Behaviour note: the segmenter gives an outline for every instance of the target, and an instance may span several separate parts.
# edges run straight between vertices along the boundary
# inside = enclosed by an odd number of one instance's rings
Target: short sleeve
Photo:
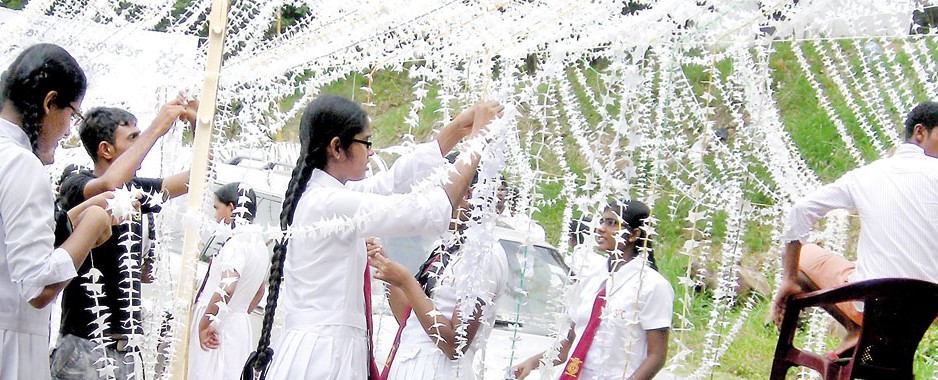
[[[650,293],[648,293],[646,301],[639,315],[641,325],[644,330],[652,330],[670,327],[672,321],[674,294],[672,287],[667,281],[659,277],[660,281],[655,281],[655,285]]]
[[[239,244],[239,241],[232,239],[225,243],[221,248],[217,256],[213,259],[214,265],[218,265],[221,271],[233,270],[239,273],[243,273],[246,266],[249,252],[247,252],[249,245],[245,244]]]

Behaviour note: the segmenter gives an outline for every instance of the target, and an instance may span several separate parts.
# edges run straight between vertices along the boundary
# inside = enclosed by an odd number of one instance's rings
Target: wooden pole
[[[209,151],[211,143],[213,120],[215,115],[217,91],[222,60],[224,39],[228,17],[228,0],[213,0],[209,21],[209,29],[206,66],[201,94],[193,145],[192,164],[190,170],[189,187],[186,210],[190,213],[200,211],[205,191]],[[185,379],[187,375],[187,365],[192,301],[195,283],[195,263],[197,259],[199,237],[199,226],[191,225],[185,228],[182,259],[176,290],[175,305],[175,317],[180,323],[175,324],[182,329],[174,332],[175,354],[173,358],[172,379]]]

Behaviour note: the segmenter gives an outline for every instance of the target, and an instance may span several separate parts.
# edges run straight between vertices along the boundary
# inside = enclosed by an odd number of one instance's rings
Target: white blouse
[[[417,181],[424,178],[434,169],[445,164],[436,141],[417,146],[415,151],[398,159],[391,169],[361,181],[350,181],[344,185],[327,173],[318,169],[314,170],[306,190],[296,205],[293,228],[299,230],[323,221],[340,220],[333,232],[325,237],[294,236],[290,241],[284,268],[284,328],[337,325],[365,329],[363,278],[367,259],[364,239],[372,236],[387,237],[442,233],[447,229],[451,215],[450,203],[444,190],[437,186],[420,193],[407,193]]]
[[[669,282],[642,259],[636,258],[625,264],[617,271],[611,274],[599,273],[577,284],[579,292],[570,311],[575,326],[576,338],[570,349],[571,354],[578,344],[592,312],[593,303],[603,281],[606,281],[606,303],[603,309],[600,322],[582,368],[580,379],[620,379],[624,373],[629,377],[647,356],[646,331],[671,327],[674,293]]]
[[[70,279],[77,275],[70,254],[63,249],[54,249],[53,191],[48,177],[41,162],[32,151],[27,136],[19,126],[0,118],[0,226],[0,312],[0,329],[37,335],[48,336],[51,308],[37,309],[29,305],[28,301],[38,296],[45,286]]]
[[[489,251],[482,254],[466,255],[460,252],[444,270],[437,285],[432,294],[432,301],[435,309],[441,313],[444,318],[450,318],[455,310],[460,290],[474,292],[475,297],[486,302],[480,322],[480,327],[466,352],[459,360],[469,374],[476,374],[479,379],[483,371],[482,364],[484,357],[474,358],[476,352],[484,349],[495,322],[498,300],[505,290],[509,275],[509,266],[505,251],[499,243],[494,242]],[[395,365],[411,358],[428,354],[445,356],[435,343],[435,338],[431,338],[425,331],[416,315],[412,311],[401,334],[401,340],[394,361]],[[454,374],[436,373],[444,378]],[[472,278],[483,274],[480,278]]]

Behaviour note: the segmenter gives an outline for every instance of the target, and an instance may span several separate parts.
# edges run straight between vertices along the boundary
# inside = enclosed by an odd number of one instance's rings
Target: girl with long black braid
[[[71,235],[55,250],[53,190],[42,166],[53,163],[55,149],[60,139],[68,134],[71,119],[75,118],[87,87],[85,75],[74,58],[60,47],[49,44],[38,44],[25,49],[0,77],[0,97],[2,104],[0,115],[0,379],[50,379],[48,344],[51,308],[45,308],[74,276],[91,249],[110,237],[111,216],[101,207],[111,193],[101,194],[68,211],[66,220],[71,224]]]
[[[301,119],[299,132],[301,149],[284,201],[280,227],[292,231],[292,237],[275,247],[271,270],[269,298],[258,350],[247,363],[244,378],[250,378],[252,369],[263,373],[271,357],[270,378],[277,379],[364,379],[377,375],[371,351],[369,289],[365,239],[374,236],[406,236],[443,233],[448,226],[452,210],[466,191],[480,159],[476,153],[454,165],[447,182],[424,192],[410,192],[414,184],[446,164],[442,157],[464,137],[481,133],[485,125],[501,111],[502,107],[492,102],[478,104],[460,114],[442,130],[436,141],[418,145],[412,153],[400,157],[389,170],[366,179],[365,174],[371,151],[371,131],[366,113],[354,102],[336,96],[321,96],[307,106]],[[284,304],[283,331],[273,351],[268,346],[281,278],[284,284]],[[323,236],[304,236],[304,228],[338,218],[353,220],[346,227]]]

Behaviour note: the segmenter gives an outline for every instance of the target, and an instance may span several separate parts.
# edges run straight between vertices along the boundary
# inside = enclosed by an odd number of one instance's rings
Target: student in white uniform
[[[260,341],[255,355],[250,358],[245,368],[262,369],[273,355],[270,377],[274,379],[363,379],[377,375],[370,348],[370,276],[367,268],[365,238],[373,236],[405,236],[442,233],[448,226],[452,210],[465,193],[480,158],[477,154],[456,164],[446,183],[420,192],[408,193],[417,180],[427,177],[433,170],[444,166],[443,155],[465,136],[479,134],[483,128],[502,108],[496,103],[481,103],[462,113],[443,129],[435,142],[417,146],[414,152],[403,156],[387,171],[366,179],[367,162],[373,153],[370,140],[372,133],[367,114],[354,102],[335,96],[320,96],[306,107],[299,128],[301,150],[284,201],[280,227],[292,230],[288,243],[275,246],[270,279],[270,293]],[[285,311],[282,333],[272,354],[268,345],[282,272]],[[331,221],[332,230],[317,230],[328,234],[324,236],[302,232]]]
[[[252,223],[256,214],[256,195],[252,188],[235,181],[216,189],[214,205],[216,221],[231,227],[230,235],[217,237],[224,239],[222,246],[210,262],[206,277],[197,294],[193,316],[188,365],[188,380],[216,379],[236,379],[240,377],[242,368],[251,351],[253,333],[249,316],[259,302],[264,292],[264,280],[270,265],[270,259],[262,230]]]
[[[495,321],[498,300],[504,292],[509,273],[506,252],[494,238],[483,252],[472,252],[474,245],[466,245],[464,237],[467,229],[481,226],[477,220],[470,218],[472,208],[467,194],[454,215],[456,240],[433,251],[415,276],[406,268],[382,255],[383,249],[369,245],[369,261],[376,270],[375,278],[388,282],[390,306],[400,326],[392,351],[383,369],[381,380],[481,379],[484,371],[484,349]],[[463,307],[462,303],[470,297],[475,306]],[[471,315],[463,315],[460,310],[475,309]]]
[[[670,283],[653,268],[641,253],[642,249],[650,252],[650,243],[643,228],[650,212],[647,206],[638,201],[610,202],[604,210],[597,233],[597,244],[599,249],[608,253],[608,272],[596,274],[576,284],[578,296],[569,308],[573,322],[560,348],[559,358],[548,358],[542,353],[532,356],[514,368],[516,379],[523,379],[543,362],[553,365],[564,364],[558,379],[652,379],[663,366],[666,358],[668,333],[672,318],[674,292]]]
[[[67,220],[71,225],[71,234],[58,248],[54,250],[53,191],[47,175],[41,166],[54,162],[54,152],[59,140],[69,133],[70,123],[82,117],[78,113],[87,85],[84,73],[72,56],[60,47],[49,44],[38,44],[25,49],[6,70],[0,80],[0,98],[3,102],[0,114],[0,231],[0,379],[50,379],[49,354],[49,328],[51,308],[47,307],[75,274],[91,248],[110,237],[111,216],[101,207],[110,194],[106,193],[91,199],[69,211]]]

